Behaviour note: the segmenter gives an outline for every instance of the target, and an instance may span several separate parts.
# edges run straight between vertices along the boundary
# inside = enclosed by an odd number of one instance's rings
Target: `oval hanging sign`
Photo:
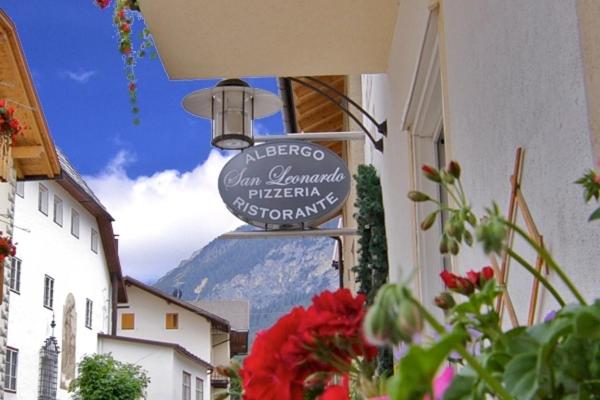
[[[351,177],[344,161],[333,152],[319,145],[302,141],[287,140],[268,143],[252,147],[235,156],[225,165],[220,174],[218,184],[220,195],[230,211],[239,218],[251,224],[267,229],[292,229],[319,225],[334,216],[342,207],[350,192]]]

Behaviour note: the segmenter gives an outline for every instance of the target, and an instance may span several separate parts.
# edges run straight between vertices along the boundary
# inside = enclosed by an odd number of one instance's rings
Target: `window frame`
[[[195,396],[195,400],[204,400],[204,381],[201,377],[196,377],[195,379],[196,383]]]
[[[192,383],[191,378],[191,374],[187,372],[185,371],[186,370],[182,371],[182,400],[192,400],[191,397],[191,389]],[[186,377],[187,379],[187,386],[186,383]]]
[[[95,253],[98,254],[99,250],[99,233],[96,229],[92,228],[91,227],[90,240],[90,250]]]
[[[18,364],[18,360],[19,350],[13,347],[7,346],[6,350],[5,371],[5,376],[3,386],[5,391],[12,393],[17,393]],[[6,385],[8,381],[11,385]]]
[[[179,324],[178,313],[166,313],[165,316],[165,329],[170,330],[178,330],[179,328]]]
[[[38,210],[43,214],[48,217],[49,199],[49,191],[47,187],[41,183],[39,183],[38,188]]]
[[[87,298],[86,299],[85,322],[85,327],[91,330],[93,325],[93,302],[91,299]]]
[[[11,256],[10,267],[9,286],[10,290],[17,294],[20,294],[21,276],[21,268],[22,260],[19,258],[13,256],[12,258]],[[16,270],[16,275],[14,274]]]
[[[135,313],[121,313],[121,330],[135,330]],[[124,324],[125,319],[126,315],[127,317],[131,316],[131,327],[125,327]]]
[[[58,225],[63,228],[64,214],[64,209],[63,205],[64,203],[62,199],[62,198],[55,194],[53,198],[54,199],[53,204],[53,221]],[[57,210],[60,210],[60,222],[57,218]],[[56,207],[60,205],[60,208]]]
[[[48,309],[53,310],[53,305],[55,280],[50,276],[46,274],[44,277],[44,289],[43,302],[43,306]]]
[[[15,185],[15,191],[16,195],[22,198],[24,198],[25,190],[25,182],[23,181],[17,181]]]
[[[80,237],[80,215],[78,211],[73,208],[71,208],[71,235],[77,238],[78,240]]]

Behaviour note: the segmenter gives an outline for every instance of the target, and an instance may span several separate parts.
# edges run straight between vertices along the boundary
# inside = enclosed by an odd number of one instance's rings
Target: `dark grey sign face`
[[[239,218],[251,224],[268,229],[293,229],[305,226],[314,226],[322,223],[334,216],[341,208],[349,195],[351,180],[350,174],[343,160],[331,151],[323,147],[309,142],[288,140],[269,143],[252,147],[239,154],[229,161],[220,173],[218,186],[221,197],[231,212]]]

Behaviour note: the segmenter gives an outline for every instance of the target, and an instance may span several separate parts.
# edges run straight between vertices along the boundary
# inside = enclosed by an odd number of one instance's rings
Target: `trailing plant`
[[[423,192],[409,192],[409,198],[414,201],[432,201],[439,207],[422,222],[422,229],[428,229],[443,209],[449,216],[440,239],[440,252],[458,254],[463,245],[472,246],[475,239],[487,253],[507,254],[545,286],[561,307],[558,311],[551,313],[543,322],[530,327],[519,327],[504,331],[494,304],[506,289],[498,284],[494,278],[495,272],[489,265],[478,271],[470,271],[464,276],[445,271],[440,274],[448,290],[437,296],[434,303],[445,311],[446,321],[440,322],[414,297],[406,284],[387,285],[381,289],[365,320],[368,337],[375,342],[405,346],[405,353],[400,359],[394,374],[388,381],[387,392],[392,400],[430,398],[452,400],[489,398],[547,400],[561,399],[598,400],[600,396],[600,300],[589,306],[579,291],[562,268],[547,251],[531,238],[522,228],[506,219],[495,204],[488,208],[481,223],[473,213],[460,182],[461,169],[457,162],[451,162],[445,170],[438,170],[428,166],[423,166],[423,172],[427,178],[439,184],[454,201],[454,206],[444,206]],[[576,299],[578,304],[567,305],[557,288],[508,245],[506,236],[510,229],[523,239],[544,261]],[[443,393],[435,392],[433,383],[441,370],[449,363],[459,370]],[[437,335],[429,340],[415,342],[415,338],[422,334],[424,320]],[[584,185],[589,192],[597,178],[588,174]]]
[[[355,204],[357,211],[354,216],[357,222],[359,250],[359,263],[352,269],[355,273],[358,286],[358,292],[365,294],[368,305],[372,304],[378,290],[387,282],[389,271],[387,253],[387,243],[385,229],[385,219],[380,179],[375,168],[371,165],[359,165],[357,173],[354,177],[356,184],[357,198]],[[379,349],[378,360],[378,372],[383,375],[390,375],[393,368],[393,357],[391,349],[387,346],[383,346]]]
[[[122,363],[116,360],[109,354],[96,354],[85,356],[78,366],[78,376],[70,383],[69,392],[73,392],[73,398],[79,400],[135,400],[143,398],[146,389],[150,381],[145,371],[142,370],[140,366],[126,363]]]
[[[128,90],[131,106],[131,110],[135,117],[133,121],[136,125],[140,123],[139,115],[139,109],[137,105],[137,92],[138,86],[135,71],[135,67],[138,60],[146,57],[147,53],[154,48],[153,40],[150,32],[148,28],[144,26],[139,34],[140,42],[136,50],[133,38],[134,36],[134,22],[136,18],[142,21],[139,5],[137,0],[115,0],[113,15],[113,22],[118,35],[118,49],[123,58],[128,85]],[[112,0],[94,0],[97,6],[104,10],[110,5]],[[157,53],[153,50],[150,57],[155,58]]]

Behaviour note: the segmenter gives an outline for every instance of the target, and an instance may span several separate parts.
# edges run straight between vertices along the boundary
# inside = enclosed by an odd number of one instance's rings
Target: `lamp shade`
[[[254,144],[253,133],[253,120],[271,115],[282,109],[282,103],[279,97],[268,91],[252,88],[245,82],[239,79],[228,79],[220,82],[213,88],[198,90],[186,96],[183,101],[183,106],[185,110],[196,116],[212,120],[212,144],[217,147],[230,150],[246,148]]]

